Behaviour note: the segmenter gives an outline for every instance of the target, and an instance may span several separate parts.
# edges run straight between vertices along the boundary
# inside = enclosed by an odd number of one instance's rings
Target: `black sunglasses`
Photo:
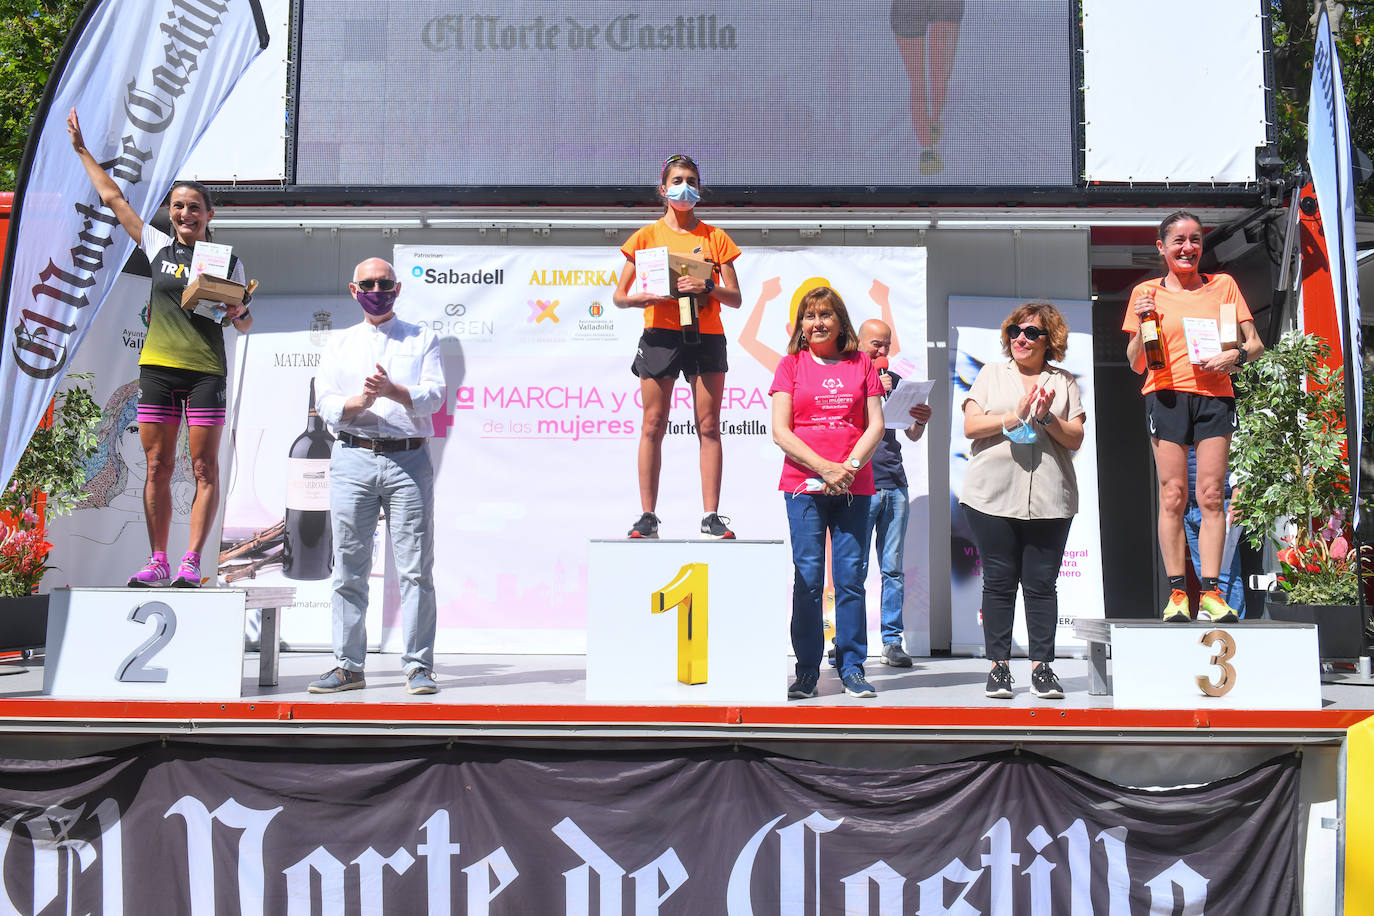
[[[1047,336],[1047,332],[1040,328],[1033,326],[1021,326],[1013,324],[1007,327],[1008,340],[1014,340],[1019,336],[1024,335],[1029,342],[1034,343],[1043,336]]]
[[[354,285],[364,291],[372,291],[375,289],[383,291],[388,291],[394,289],[396,283],[395,279],[385,278],[379,279],[362,279],[354,281]]]

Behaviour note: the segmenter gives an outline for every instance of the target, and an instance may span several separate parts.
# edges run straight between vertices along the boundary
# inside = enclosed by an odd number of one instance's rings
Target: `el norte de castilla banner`
[[[151,220],[187,158],[244,71],[269,40],[258,0],[94,0],[85,7],[52,73],[21,164],[0,284],[0,307],[5,318],[0,358],[0,478],[7,483],[37,423],[136,244],[102,203],[70,145],[65,123],[69,109],[78,111],[87,145],[143,221]]]
[[[406,751],[207,750],[203,747],[148,745],[90,758],[42,762],[1,761],[0,912],[30,916],[46,913],[328,914],[483,914],[798,916],[807,913],[941,916],[1166,913],[1257,916],[1298,912],[1299,759],[1289,754],[1209,784],[1160,790],[1121,787],[1034,754],[1009,752],[949,763],[862,769],[780,756],[749,748],[675,751],[515,751],[464,746]]]

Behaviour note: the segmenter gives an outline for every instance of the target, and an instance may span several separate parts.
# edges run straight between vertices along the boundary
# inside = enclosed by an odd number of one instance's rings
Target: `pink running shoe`
[[[200,554],[188,550],[181,562],[176,576],[171,583],[173,587],[182,588],[200,588],[202,580],[199,564],[200,560]]]
[[[150,558],[144,568],[132,575],[127,582],[127,588],[154,588],[167,586],[170,581],[170,568],[165,556],[161,557],[155,556]]]

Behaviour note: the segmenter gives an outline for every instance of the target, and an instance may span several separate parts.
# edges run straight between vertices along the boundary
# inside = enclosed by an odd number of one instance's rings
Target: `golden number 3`
[[[1219,668],[1222,676],[1214,683],[1208,675],[1196,675],[1197,685],[1205,695],[1215,697],[1225,696],[1235,685],[1237,677],[1235,669],[1229,662],[1236,654],[1236,645],[1232,636],[1226,630],[1214,629],[1203,634],[1200,640],[1201,645],[1214,647],[1217,642],[1221,646],[1210,658],[1208,664]]]

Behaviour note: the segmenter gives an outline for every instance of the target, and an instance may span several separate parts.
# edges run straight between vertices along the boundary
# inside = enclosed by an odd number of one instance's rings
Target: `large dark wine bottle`
[[[288,451],[284,541],[282,557],[283,574],[288,578],[299,580],[321,580],[331,576],[333,563],[331,520],[329,508],[329,479],[331,449],[334,441],[317,412],[315,402],[315,380],[311,378],[308,413],[304,432],[295,439]]]

